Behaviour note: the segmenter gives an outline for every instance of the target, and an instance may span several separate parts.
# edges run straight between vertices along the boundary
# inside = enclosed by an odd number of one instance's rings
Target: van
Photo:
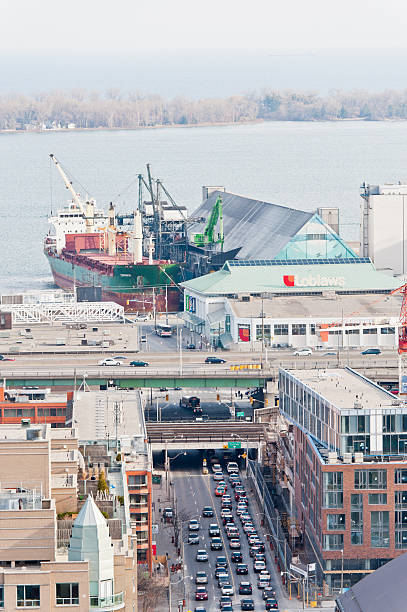
[[[230,461],[229,461],[227,465],[227,471],[230,475],[233,472],[238,472],[238,465],[236,462]]]

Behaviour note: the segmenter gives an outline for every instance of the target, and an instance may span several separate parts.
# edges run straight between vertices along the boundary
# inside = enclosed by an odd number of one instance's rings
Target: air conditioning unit
[[[347,464],[351,464],[352,462],[352,453],[348,453],[348,452],[343,454],[343,463]]]
[[[354,462],[357,463],[363,463],[364,459],[364,456],[362,452],[355,452],[354,457]]]

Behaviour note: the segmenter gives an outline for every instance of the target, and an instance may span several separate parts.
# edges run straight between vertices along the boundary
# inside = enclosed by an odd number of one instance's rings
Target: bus
[[[172,328],[170,325],[162,324],[158,324],[156,330],[157,335],[161,337],[171,337],[172,335]]]

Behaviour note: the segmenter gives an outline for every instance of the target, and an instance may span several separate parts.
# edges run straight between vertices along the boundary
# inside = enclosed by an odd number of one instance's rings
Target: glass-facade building
[[[280,412],[293,424],[294,439],[294,505],[295,519],[302,527],[307,554],[316,562],[318,584],[328,592],[337,592],[340,586],[349,587],[371,571],[407,550],[407,451],[404,446],[407,439],[407,408],[395,398],[372,382],[349,369],[329,371],[279,371]]]

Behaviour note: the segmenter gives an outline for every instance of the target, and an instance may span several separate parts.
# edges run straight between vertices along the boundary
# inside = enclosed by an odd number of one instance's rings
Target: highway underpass
[[[265,441],[266,425],[261,423],[239,422],[213,422],[207,423],[198,423],[194,422],[186,423],[153,422],[146,423],[148,441],[153,451],[185,449],[185,450],[206,449],[246,449],[257,448],[260,457],[262,447]]]

